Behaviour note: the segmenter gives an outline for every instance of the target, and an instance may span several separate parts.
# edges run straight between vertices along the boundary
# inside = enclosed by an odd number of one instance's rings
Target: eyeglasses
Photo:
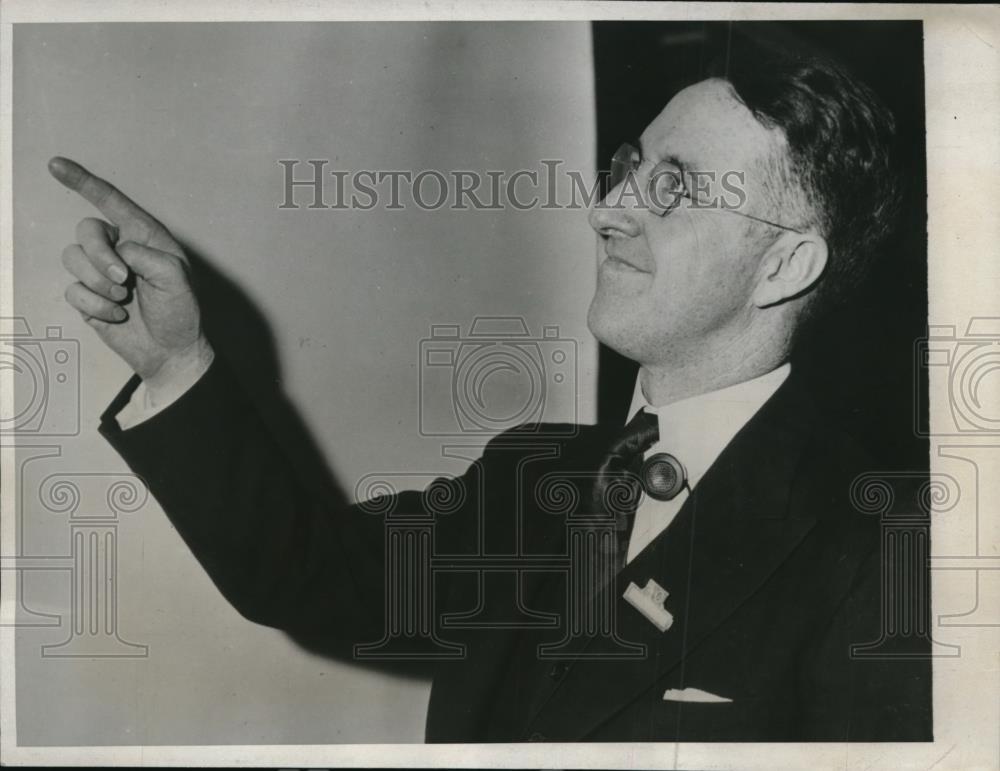
[[[665,217],[680,205],[681,199],[695,200],[686,188],[683,169],[669,161],[662,161],[654,166],[649,174],[644,199],[646,207],[658,217]],[[626,182],[630,177],[634,180],[638,181],[638,172],[643,162],[642,151],[636,146],[627,142],[620,146],[611,159],[609,181],[609,192]],[[715,207],[713,209],[730,213],[784,230],[801,233],[801,230],[725,207]]]

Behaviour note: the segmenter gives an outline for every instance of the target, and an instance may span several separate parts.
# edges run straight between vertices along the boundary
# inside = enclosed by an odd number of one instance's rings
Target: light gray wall
[[[79,341],[79,374],[71,347],[67,381],[53,385],[46,420],[18,452],[22,555],[37,556],[41,570],[21,573],[26,605],[17,647],[18,741],[24,745],[421,741],[428,684],[380,675],[304,653],[278,632],[250,625],[228,607],[152,500],[125,506],[118,523],[118,632],[124,641],[148,646],[148,656],[135,659],[66,658],[47,648],[69,637],[71,567],[69,511],[53,482],[65,481],[81,494],[76,514],[108,511],[107,492],[128,470],[96,432],[97,418],[129,373],[64,303],[60,252],[89,208],[48,178],[44,164],[53,153],[73,157],[116,184],[155,214],[235,285],[272,333],[285,389],[346,491],[370,471],[460,472],[462,465],[440,459],[441,438],[419,436],[420,346],[433,324],[468,324],[476,315],[522,315],[535,335],[547,324],[559,325],[560,339],[576,341],[575,389],[553,390],[546,417],[594,418],[595,346],[584,324],[593,278],[593,238],[582,211],[282,211],[282,159],[330,158],[331,169],[541,169],[539,159],[561,159],[567,169],[593,170],[594,124],[591,48],[587,24],[441,24],[292,24],[34,25],[14,30],[14,121],[15,309],[39,339],[50,326]],[[451,405],[449,390],[437,382],[425,396],[439,416]],[[57,342],[20,347],[52,360]],[[250,327],[247,351],[259,344]]]

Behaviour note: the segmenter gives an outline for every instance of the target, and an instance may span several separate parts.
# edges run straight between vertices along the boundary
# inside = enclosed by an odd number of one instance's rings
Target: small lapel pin
[[[640,589],[634,582],[630,582],[623,595],[624,599],[641,613],[662,632],[670,628],[673,622],[673,616],[664,608],[664,603],[669,593],[656,583],[653,579],[649,579],[645,587]]]

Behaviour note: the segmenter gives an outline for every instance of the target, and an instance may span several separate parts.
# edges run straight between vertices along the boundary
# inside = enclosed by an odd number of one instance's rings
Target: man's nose
[[[621,183],[608,192],[605,198],[591,208],[588,215],[588,221],[591,227],[599,234],[606,237],[615,235],[633,237],[638,235],[641,229],[638,202],[627,195],[620,195],[622,187]]]

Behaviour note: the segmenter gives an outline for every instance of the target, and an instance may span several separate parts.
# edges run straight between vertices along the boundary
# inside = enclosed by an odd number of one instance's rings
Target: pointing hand
[[[111,349],[118,353],[151,388],[168,383],[173,374],[211,359],[211,349],[202,332],[200,311],[189,280],[189,262],[180,245],[160,222],[107,182],[71,160],[57,156],[49,161],[49,171],[58,181],[93,204],[107,219],[85,218],[76,227],[77,242],[64,248],[62,262],[76,280],[64,293],[67,300]]]

